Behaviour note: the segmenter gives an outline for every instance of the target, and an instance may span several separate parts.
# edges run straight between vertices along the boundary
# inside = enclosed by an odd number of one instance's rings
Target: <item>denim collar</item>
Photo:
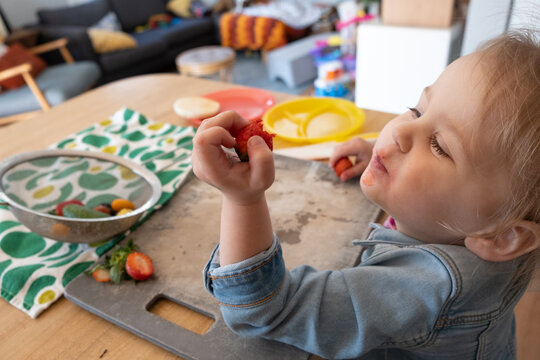
[[[373,229],[369,235],[367,240],[360,240],[356,239],[351,242],[355,245],[370,246],[381,244],[389,244],[401,246],[406,245],[425,245],[426,243],[416,239],[408,236],[396,230],[392,230],[384,227],[380,224],[370,223],[370,225]]]

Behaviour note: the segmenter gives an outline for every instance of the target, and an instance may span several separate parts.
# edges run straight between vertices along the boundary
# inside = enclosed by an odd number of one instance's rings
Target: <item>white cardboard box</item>
[[[407,107],[416,107],[420,95],[424,87],[432,84],[449,63],[459,56],[463,27],[461,22],[453,24],[450,28],[433,28],[394,26],[384,25],[376,21],[360,24],[357,30],[356,80],[355,89],[355,102],[358,107],[397,114],[407,111]]]

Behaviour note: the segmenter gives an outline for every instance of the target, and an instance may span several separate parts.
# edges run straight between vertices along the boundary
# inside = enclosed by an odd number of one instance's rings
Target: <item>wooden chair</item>
[[[6,124],[31,118],[42,112],[50,109],[51,105],[37,83],[35,78],[30,73],[32,68],[30,63],[25,63],[0,72],[0,81],[11,77],[21,75],[30,91],[36,99],[41,110],[27,111],[20,113],[3,117],[0,117],[0,126]],[[55,50],[58,50],[66,64],[74,64],[75,62],[71,54],[67,48],[68,41],[65,37],[27,49],[35,55]],[[98,66],[94,64],[95,69],[89,69],[95,74],[91,74],[91,82],[94,83],[99,77],[101,73]],[[67,79],[59,79],[59,81],[71,81]],[[39,74],[36,78],[39,78]]]

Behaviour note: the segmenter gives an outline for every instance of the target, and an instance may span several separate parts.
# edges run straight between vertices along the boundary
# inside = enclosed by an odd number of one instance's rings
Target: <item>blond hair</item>
[[[511,199],[496,215],[501,224],[500,231],[504,231],[516,221],[521,219],[540,223],[540,32],[536,30],[521,30],[507,33],[486,43],[479,49],[480,61],[486,76],[487,91],[484,104],[486,109],[483,119],[489,119],[495,136],[491,140],[497,143],[501,162],[508,173],[510,181]],[[524,256],[523,261],[524,268],[529,269],[529,277],[539,262],[540,248]]]

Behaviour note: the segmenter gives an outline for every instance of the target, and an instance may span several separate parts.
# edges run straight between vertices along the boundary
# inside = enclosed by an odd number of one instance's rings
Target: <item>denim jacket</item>
[[[366,241],[354,241],[365,247],[360,265],[337,271],[317,270],[305,264],[290,271],[285,268],[281,247],[276,237],[271,248],[239,263],[220,267],[217,246],[204,270],[205,287],[219,301],[224,320],[233,331],[245,337],[261,337],[286,343],[326,358],[397,359],[515,359],[515,331],[513,309],[525,289],[526,285],[516,286],[518,261],[488,262],[479,258],[463,246],[426,244],[396,231],[373,224],[374,229]]]

